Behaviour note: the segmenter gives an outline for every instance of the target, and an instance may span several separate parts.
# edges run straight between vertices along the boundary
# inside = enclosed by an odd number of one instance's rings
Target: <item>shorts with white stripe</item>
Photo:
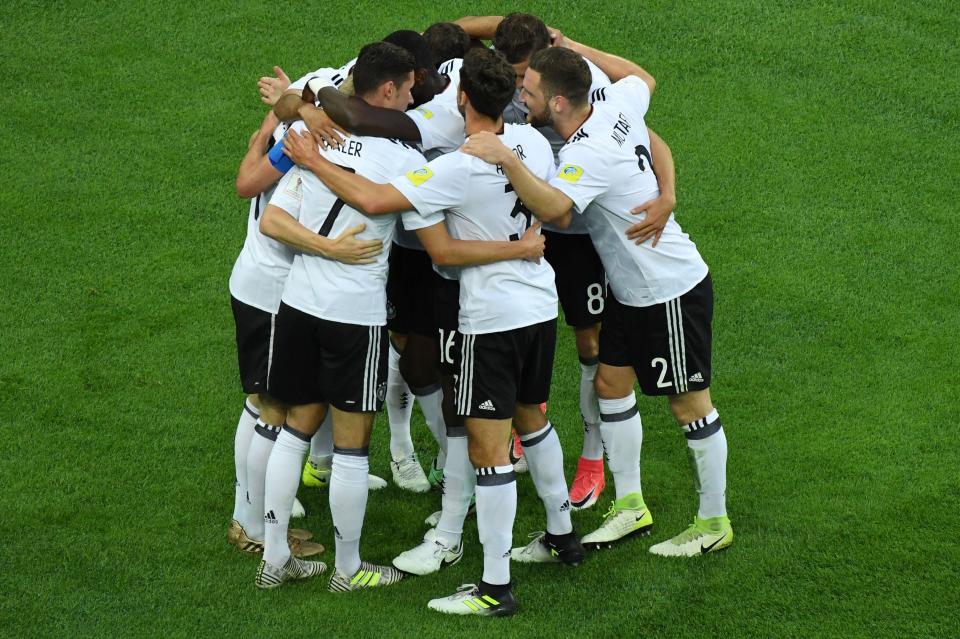
[[[274,314],[249,305],[231,297],[231,305],[235,321],[237,352],[241,383],[244,393],[255,394],[266,390],[269,363],[273,342]]]
[[[556,318],[542,323],[501,332],[482,334],[462,335],[460,369],[456,379],[455,407],[458,415],[489,419],[506,419],[514,417],[516,404],[538,405],[548,400],[551,382],[556,341]]]
[[[688,292],[667,302],[646,307],[627,306],[619,302],[612,294],[608,296],[600,333],[600,362],[612,366],[633,366],[644,395],[669,395],[709,388],[711,377],[713,294],[711,278],[709,274]]]
[[[381,409],[386,392],[388,339],[386,327],[349,324],[325,320],[281,303],[276,319],[276,334],[268,384],[268,392],[280,401],[292,405],[315,403],[328,403],[345,412],[375,412]]]

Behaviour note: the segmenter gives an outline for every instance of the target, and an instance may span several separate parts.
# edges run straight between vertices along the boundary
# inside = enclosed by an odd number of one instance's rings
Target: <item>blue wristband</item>
[[[273,167],[283,174],[287,173],[294,166],[294,162],[287,156],[283,152],[284,145],[283,141],[286,136],[286,132],[283,138],[280,139],[271,149],[268,154],[268,157]]]

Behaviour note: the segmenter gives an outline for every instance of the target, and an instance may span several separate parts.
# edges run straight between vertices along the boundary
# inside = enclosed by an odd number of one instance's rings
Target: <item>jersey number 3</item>
[[[510,213],[511,218],[515,218],[522,214],[524,218],[524,225],[523,227],[524,233],[531,224],[532,216],[532,212],[526,208],[522,201],[517,197],[516,203]],[[509,236],[510,241],[519,241],[521,234],[519,233],[514,233]],[[509,182],[505,186],[505,193],[509,193],[514,191],[513,187]]]

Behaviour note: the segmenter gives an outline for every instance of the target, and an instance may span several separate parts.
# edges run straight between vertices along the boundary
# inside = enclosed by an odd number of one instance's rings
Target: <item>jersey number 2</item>
[[[327,238],[333,226],[342,209],[345,204],[344,200],[337,198],[320,228],[318,234]],[[350,173],[355,173],[355,170],[351,168],[338,165],[337,166],[341,169]]]

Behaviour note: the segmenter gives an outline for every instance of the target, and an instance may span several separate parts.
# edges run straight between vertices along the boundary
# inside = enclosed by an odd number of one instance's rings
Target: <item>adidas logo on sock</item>
[[[274,524],[278,524],[275,514],[271,509],[264,517],[265,523]]]
[[[491,400],[487,400],[480,404],[478,408],[481,410],[492,411],[496,410]]]
[[[702,383],[704,380],[702,375],[699,371],[693,375],[689,377],[688,381],[691,382],[697,382]]]
[[[566,500],[562,505],[559,510],[561,512],[565,512],[569,510],[570,508],[570,501]]]

